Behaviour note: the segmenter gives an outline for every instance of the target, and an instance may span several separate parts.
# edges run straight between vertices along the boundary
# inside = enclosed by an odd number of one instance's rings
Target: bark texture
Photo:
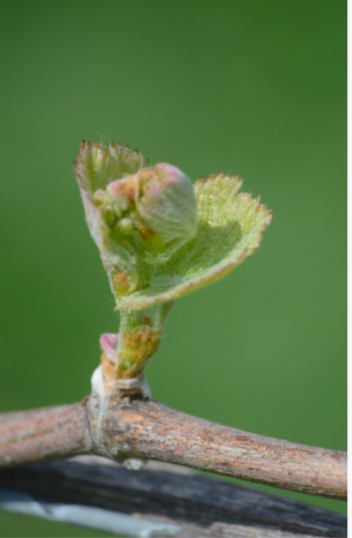
[[[13,466],[32,462],[73,456],[77,454],[90,453],[92,445],[89,432],[85,410],[81,403],[25,411],[0,414],[0,467]]]
[[[157,402],[136,397],[122,399],[113,395],[102,402],[97,396],[88,397],[80,404],[0,415],[0,467],[10,467],[27,463],[91,453],[117,460],[129,458],[138,458],[156,460],[184,465],[197,469],[295,491],[342,500],[347,499],[347,481],[346,474],[347,458],[346,453],[296,444],[286,441],[265,437],[217,424],[173,410]]]
[[[136,398],[131,403],[111,397],[102,414],[97,398],[92,397],[87,403],[92,437],[96,454],[109,457],[139,457],[185,465],[193,468],[300,492],[343,500],[347,498],[347,458],[345,453],[297,444],[286,441],[261,436],[217,424],[176,411],[160,403]]]
[[[178,527],[176,535],[189,537],[248,538],[280,538],[318,536],[347,536],[345,516],[284,498],[202,476],[172,465],[150,463],[145,470],[134,472],[114,464],[102,465],[101,458],[83,458],[72,461],[59,461],[0,471],[0,487],[11,488],[28,492],[42,499],[50,499],[54,502],[70,503],[101,508],[129,515],[139,520],[169,524]],[[80,459],[87,462],[79,463]]]

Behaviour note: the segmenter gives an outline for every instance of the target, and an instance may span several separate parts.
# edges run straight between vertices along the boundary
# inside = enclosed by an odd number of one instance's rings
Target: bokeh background
[[[101,332],[117,332],[118,317],[96,247],[88,234],[71,163],[83,140],[128,143],[140,149],[153,163],[164,161],[177,165],[193,179],[223,170],[244,176],[244,190],[251,190],[274,210],[274,219],[259,250],[224,280],[182,299],[172,311],[161,347],[147,371],[154,397],[170,406],[204,418],[260,434],[340,450],[346,450],[346,286],[345,282],[346,166],[346,5],[344,0],[233,0],[168,2],[155,0],[56,1],[3,1],[0,20],[1,60],[1,184],[0,345],[1,367],[0,412],[76,402],[90,392],[90,378],[100,356],[98,341]],[[88,530],[0,514],[0,536],[96,536]],[[339,512],[346,510],[343,503],[288,493],[282,494]]]

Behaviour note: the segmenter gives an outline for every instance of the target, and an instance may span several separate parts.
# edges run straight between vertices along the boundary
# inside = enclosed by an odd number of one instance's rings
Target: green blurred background
[[[346,166],[346,5],[344,0],[235,0],[199,1],[50,1],[33,0],[1,3],[1,188],[2,208],[0,213],[2,254],[0,267],[1,373],[0,411],[7,411],[76,402],[90,392],[90,377],[99,360],[99,334],[117,331],[118,319],[97,250],[89,235],[71,164],[82,140],[128,143],[140,149],[154,163],[164,161],[177,165],[193,179],[226,170],[244,176],[244,190],[251,190],[274,210],[274,221],[265,235],[261,249],[225,279],[180,300],[170,316],[161,347],[147,371],[155,398],[174,408],[224,424],[264,435],[346,451],[346,286],[345,282]],[[90,531],[1,514],[0,536],[94,536]],[[346,509],[343,503],[289,493],[285,494],[341,513]]]

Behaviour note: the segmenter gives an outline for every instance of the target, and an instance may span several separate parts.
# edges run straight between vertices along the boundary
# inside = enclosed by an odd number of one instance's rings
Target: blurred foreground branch
[[[341,500],[347,499],[347,453],[302,445],[257,435],[217,424],[179,412],[155,401],[138,397],[121,399],[112,396],[101,404],[96,396],[91,396],[76,404],[0,415],[0,467],[8,467],[48,460],[71,457],[80,454],[95,454],[117,460],[136,458],[156,460],[188,466],[197,469],[290,490]]]
[[[74,461],[57,461],[4,470],[0,471],[0,509],[47,519],[69,523],[125,536],[171,536],[241,538],[269,537],[276,538],[319,536],[346,536],[346,517],[287,499],[197,475],[181,467],[165,464],[149,463],[147,470],[132,472],[103,458],[91,457],[79,457]]]

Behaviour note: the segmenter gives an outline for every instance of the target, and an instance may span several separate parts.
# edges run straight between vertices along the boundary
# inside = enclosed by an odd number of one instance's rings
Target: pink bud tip
[[[160,163],[155,166],[155,170],[159,170],[164,174],[165,174],[167,178],[167,182],[170,184],[177,184],[184,175],[179,168],[176,167],[167,163]]]
[[[108,358],[111,354],[115,355],[116,353],[117,348],[118,344],[119,336],[118,334],[106,333],[100,337],[100,344],[103,351],[107,354]]]

